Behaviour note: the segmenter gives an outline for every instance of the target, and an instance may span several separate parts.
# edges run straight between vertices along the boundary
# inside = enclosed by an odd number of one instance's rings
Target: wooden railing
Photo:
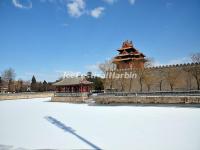
[[[87,97],[88,95],[88,93],[63,93],[65,92],[62,93],[58,92],[60,93],[55,92],[54,95],[56,97]]]

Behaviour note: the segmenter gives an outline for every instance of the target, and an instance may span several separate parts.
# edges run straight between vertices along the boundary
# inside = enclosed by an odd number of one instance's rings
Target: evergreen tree
[[[46,91],[47,91],[48,84],[44,79],[43,84],[43,90]]]
[[[3,85],[3,83],[2,78],[0,76],[0,91],[1,93],[1,89]]]
[[[0,87],[2,84],[2,78],[0,76]]]
[[[100,77],[97,77],[93,78],[93,82],[92,80],[93,84],[94,90],[99,91],[99,92],[104,89],[103,83],[101,78]]]
[[[36,80],[35,76],[33,74],[32,81],[33,84],[37,83]]]
[[[32,79],[31,82],[32,80],[31,85],[31,91],[37,91],[37,82],[35,76],[33,75]]]
[[[88,81],[93,82],[93,90],[95,90],[97,92],[102,92],[100,91],[104,89],[103,83],[103,79],[99,77],[95,76],[92,76],[92,72],[87,72],[86,78]]]
[[[92,77],[92,72],[87,72],[87,79],[91,79]]]

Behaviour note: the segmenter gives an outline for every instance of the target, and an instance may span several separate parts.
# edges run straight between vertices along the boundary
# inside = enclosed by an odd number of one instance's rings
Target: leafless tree
[[[16,84],[15,86],[16,90],[15,88],[16,92],[22,92],[23,86],[23,81],[24,80],[20,79],[14,83]]]
[[[197,90],[200,90],[200,65],[196,65],[196,64],[192,66],[189,68],[189,71],[196,81],[197,86]]]
[[[115,71],[116,67],[116,65],[112,62],[112,58],[111,60],[108,60],[103,63],[102,62],[99,66],[100,71],[101,70],[105,77],[104,85],[104,87],[107,82],[109,84],[109,88],[112,89],[113,87],[113,72]]]
[[[169,85],[172,92],[174,90],[174,86],[179,82],[178,78],[180,71],[178,68],[172,68],[171,67],[167,68],[164,72],[164,75],[165,79]]]
[[[14,69],[10,68],[5,70],[4,70],[2,74],[2,78],[3,80],[8,82],[8,81],[16,79],[15,78],[16,74]]]
[[[151,87],[153,84],[155,80],[155,78],[152,73],[152,72],[146,69],[143,79],[143,80],[147,87],[148,91],[149,92],[151,88]]]
[[[186,75],[185,79],[186,77],[186,82],[187,90],[191,90],[192,82],[191,84],[192,79],[193,75],[192,77],[191,71],[191,67],[189,66],[185,67],[182,67],[182,69],[186,74],[184,75]]]
[[[105,75],[107,71],[114,70],[116,69],[116,65],[112,62],[114,60],[110,59],[112,60],[107,60],[103,63],[99,64],[99,68]]]
[[[3,81],[1,77],[0,78],[0,93],[2,88],[3,84]]]
[[[162,88],[165,77],[165,73],[163,69],[159,69],[157,73],[156,71],[155,80],[155,82],[157,82],[159,86],[159,90],[162,91]]]
[[[118,71],[118,72],[120,76],[118,80],[120,84],[121,88],[121,92],[124,92],[125,90],[125,79],[126,81],[124,71],[125,70],[121,69],[119,70]]]
[[[198,52],[191,55],[191,61],[194,63],[200,63],[200,52]]]
[[[197,86],[197,90],[200,90],[200,53],[196,53],[192,55],[191,54],[191,59],[193,63],[196,63],[194,65],[189,68],[189,71],[194,78],[195,78]]]
[[[136,71],[137,75],[137,76],[139,79],[140,88],[140,92],[144,91],[143,90],[143,84],[145,76],[145,70],[149,69],[148,68],[153,66],[153,58],[147,58],[144,65],[144,68],[140,67],[135,68],[134,70]],[[137,63],[141,63],[139,62],[134,62]]]
[[[149,57],[144,60],[146,60],[144,64],[144,68],[154,67],[152,66],[154,66],[154,62],[155,62],[154,58],[150,57]]]
[[[133,76],[128,80],[130,81],[129,86],[129,92],[131,92],[132,88]],[[133,74],[134,73],[134,69],[132,67],[131,69],[131,73]]]
[[[8,91],[13,92],[15,90],[14,85],[14,80],[16,75],[14,69],[10,68],[5,70],[2,72],[2,78],[4,82],[5,85],[6,83],[6,85],[3,86],[6,86],[7,85],[8,89]]]
[[[140,92],[144,91],[143,90],[143,85],[144,75],[145,69],[143,68],[136,68],[135,71],[136,69],[137,76],[139,80],[140,88]]]

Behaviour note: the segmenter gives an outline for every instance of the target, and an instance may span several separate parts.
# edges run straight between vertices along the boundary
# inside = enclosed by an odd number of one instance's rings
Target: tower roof
[[[130,49],[131,48],[135,49],[133,45],[132,41],[129,41],[127,40],[123,42],[122,47],[118,50]]]
[[[131,41],[128,40],[124,41],[120,49],[118,49],[119,53],[118,55],[114,57],[113,62],[113,63],[126,62],[124,63],[135,61],[145,62],[145,58],[143,57],[146,57],[143,53],[136,49],[133,44],[132,41]]]

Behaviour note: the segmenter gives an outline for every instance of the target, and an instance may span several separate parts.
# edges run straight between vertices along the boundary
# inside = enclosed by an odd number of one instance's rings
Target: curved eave
[[[91,82],[89,83],[84,83],[70,84],[53,84],[53,86],[70,86],[83,85],[90,85],[94,83]]]
[[[143,61],[145,62],[145,59],[141,58],[127,58],[123,59],[114,59],[113,62],[119,62],[128,60],[132,60]]]
[[[146,57],[142,52],[141,55],[141,56]]]
[[[128,50],[131,49],[129,50],[133,49],[131,50],[136,51],[138,50],[133,47],[125,47],[127,48],[121,48],[116,50],[119,51]]]
[[[141,53],[129,53],[127,54],[120,54],[115,57],[117,57],[130,56],[139,56],[137,55],[144,57],[145,57],[145,55]]]

